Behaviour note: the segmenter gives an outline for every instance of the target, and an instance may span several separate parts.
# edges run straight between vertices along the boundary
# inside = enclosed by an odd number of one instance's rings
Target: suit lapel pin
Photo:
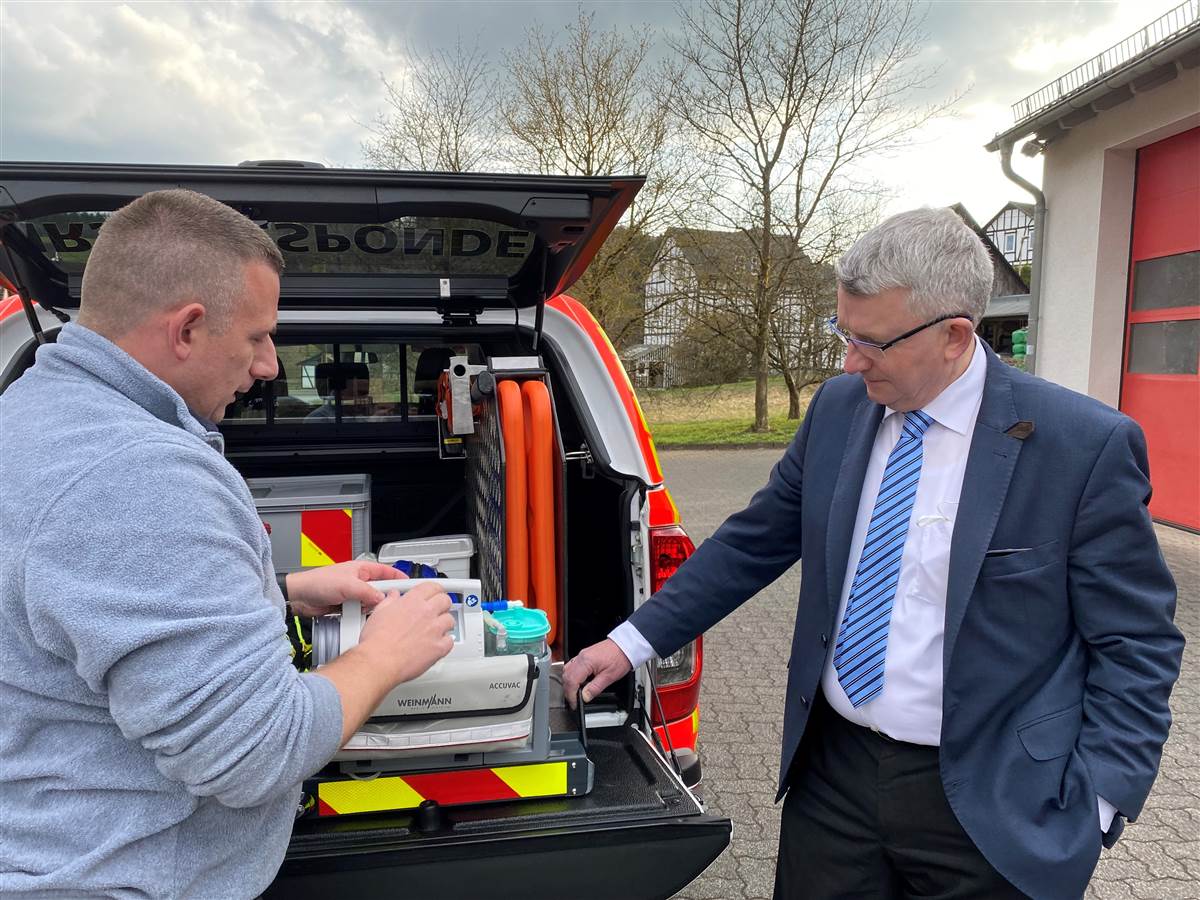
[[[1034,432],[1034,423],[1030,421],[1019,421],[1008,429],[1005,433],[1009,436],[1022,441]]]

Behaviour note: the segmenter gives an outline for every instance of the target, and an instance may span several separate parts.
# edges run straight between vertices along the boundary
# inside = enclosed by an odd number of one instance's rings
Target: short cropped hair
[[[243,287],[245,265],[261,261],[280,273],[283,267],[282,255],[269,236],[246,216],[207,195],[181,188],[147,193],[114,213],[103,224],[86,264],[83,276],[79,322],[110,338],[119,338],[142,322],[148,314],[194,300],[203,305],[215,331],[221,334],[231,323],[236,299]]]
[[[906,288],[911,290],[910,308],[920,316],[930,318],[953,313],[967,313],[976,325],[981,319],[991,296],[994,274],[991,257],[979,236],[951,208],[922,208],[895,215],[866,232],[837,262],[835,269],[839,284],[848,293],[859,296],[875,295],[889,289]]]

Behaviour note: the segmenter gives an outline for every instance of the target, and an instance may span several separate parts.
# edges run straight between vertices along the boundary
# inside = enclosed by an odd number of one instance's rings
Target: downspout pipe
[[[1046,209],[1045,195],[1039,188],[1015,172],[1011,164],[1013,141],[1005,141],[999,145],[1001,166],[1006,177],[1033,196],[1035,203],[1034,220],[1033,253],[1029,290],[1030,299],[1025,370],[1032,374],[1036,372],[1036,350],[1040,329],[1040,299],[1043,264],[1043,250],[1045,231]]]

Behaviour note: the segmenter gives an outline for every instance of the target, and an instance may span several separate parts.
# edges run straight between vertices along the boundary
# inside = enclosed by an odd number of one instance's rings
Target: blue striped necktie
[[[893,603],[899,579],[902,555],[908,531],[922,464],[924,434],[934,420],[922,411],[906,412],[901,434],[887,461],[835,647],[834,666],[840,683],[853,707],[857,708],[875,698],[882,691],[887,644]]]

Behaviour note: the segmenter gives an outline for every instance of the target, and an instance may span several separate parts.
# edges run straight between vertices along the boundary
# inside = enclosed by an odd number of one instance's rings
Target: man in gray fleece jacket
[[[431,588],[383,598],[365,580],[396,576],[392,569],[369,563],[348,563],[288,576],[286,591],[297,612],[315,613],[353,597],[375,607],[359,646],[316,673],[299,674],[292,666],[284,628],[284,600],[273,573],[269,541],[245,483],[224,458],[215,425],[236,393],[276,374],[274,332],[282,259],[262,230],[233,210],[197,193],[168,191],[148,194],[112,216],[102,229],[85,271],[79,324],[66,324],[56,342],[39,348],[35,365],[0,398],[0,783],[0,896],[253,898],[270,884],[286,850],[302,779],[321,768],[392,686],[424,671],[451,648],[449,598]]]

